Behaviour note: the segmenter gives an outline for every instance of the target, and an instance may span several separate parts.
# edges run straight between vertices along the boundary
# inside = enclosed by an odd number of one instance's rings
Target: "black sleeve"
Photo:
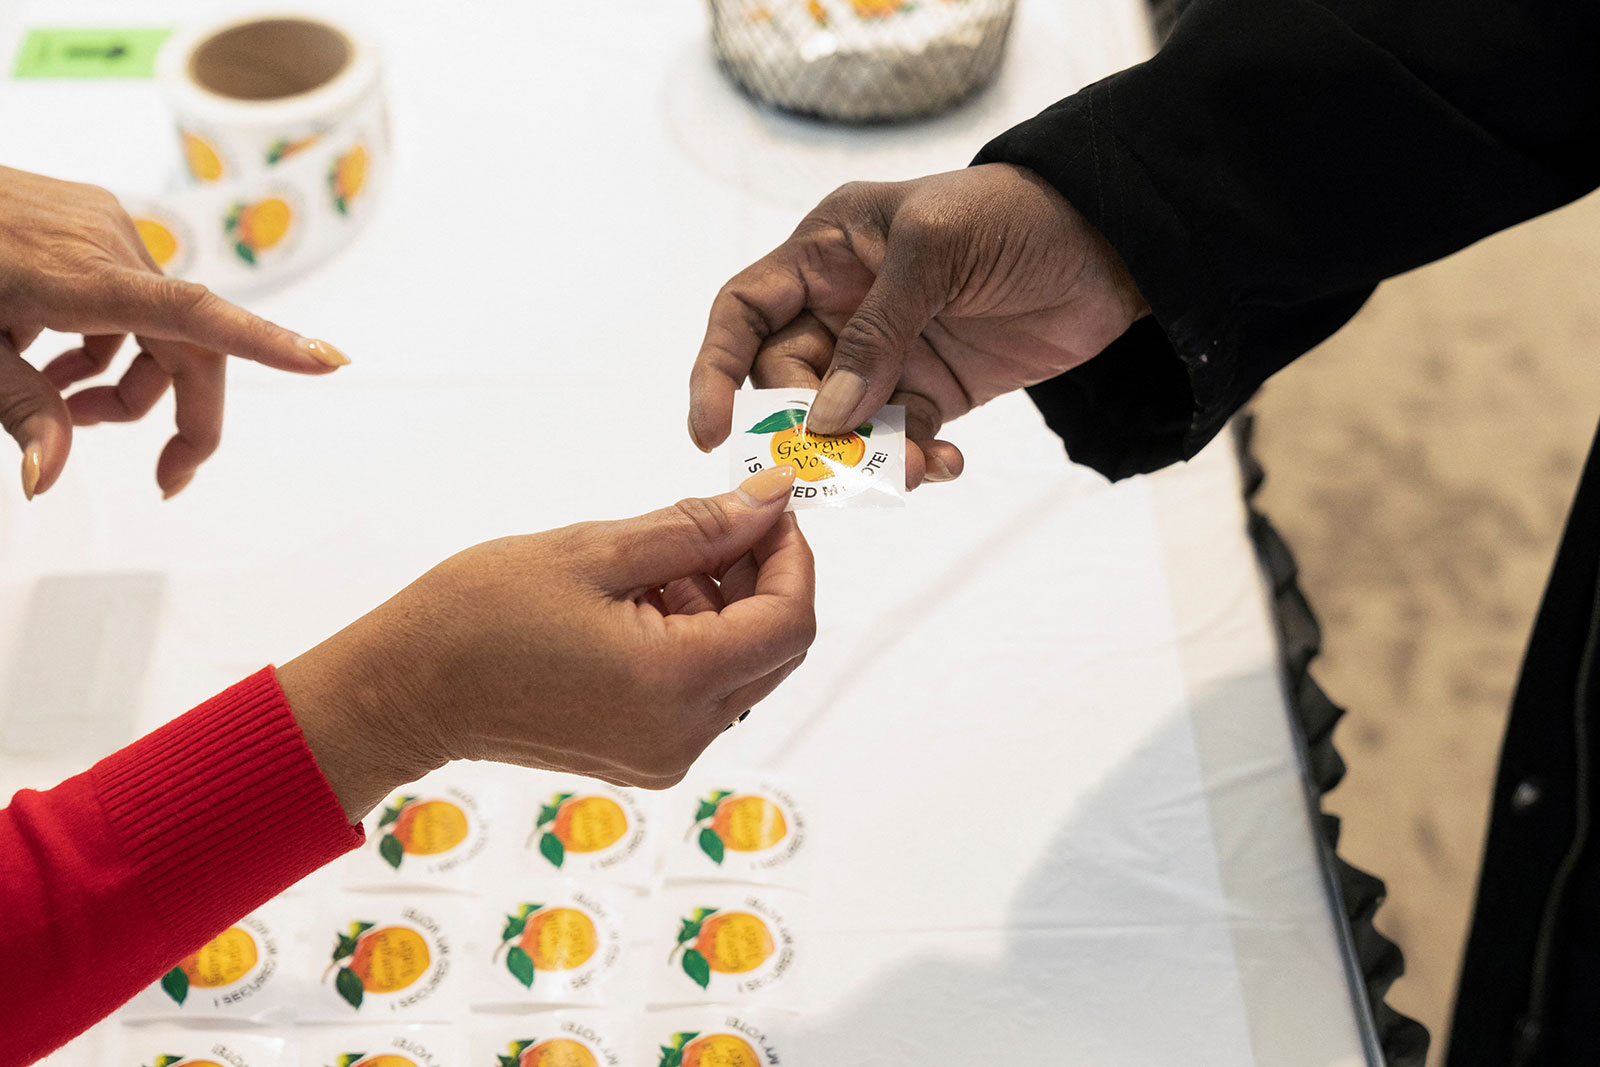
[[[1087,88],[989,142],[975,161],[1023,164],[1051,183],[1101,230],[1126,261],[1154,313],[1090,362],[1029,391],[1074,458],[1115,479],[1195,455],[1268,376],[1334,332],[1358,309],[1377,283],[1577,198],[1600,183],[1600,4],[1583,0],[1192,0],[1156,57]]]

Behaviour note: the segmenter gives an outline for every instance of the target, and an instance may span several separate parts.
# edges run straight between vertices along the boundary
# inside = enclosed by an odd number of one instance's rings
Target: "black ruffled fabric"
[[[1391,1008],[1384,999],[1393,982],[1405,971],[1401,949],[1377,931],[1372,921],[1387,892],[1381,879],[1350,865],[1337,855],[1340,819],[1321,810],[1321,797],[1339,784],[1346,768],[1333,743],[1333,730],[1345,711],[1327,696],[1310,674],[1310,665],[1321,650],[1321,628],[1298,582],[1298,567],[1286,542],[1254,502],[1264,480],[1264,470],[1252,450],[1253,419],[1247,414],[1234,420],[1235,439],[1241,466],[1248,513],[1248,528],[1260,562],[1269,579],[1291,707],[1293,732],[1309,773],[1308,787],[1318,818],[1324,863],[1333,876],[1347,924],[1350,943],[1376,1027],[1376,1035],[1388,1067],[1423,1067],[1429,1043],[1427,1028]]]

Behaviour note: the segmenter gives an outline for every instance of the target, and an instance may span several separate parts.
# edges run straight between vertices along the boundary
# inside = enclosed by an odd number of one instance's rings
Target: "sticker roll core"
[[[151,257],[163,271],[233,294],[271,287],[300,278],[348,244],[369,217],[389,171],[390,143],[380,55],[374,43],[361,32],[306,13],[274,12],[191,27],[171,36],[156,59],[156,77],[177,129],[179,182],[160,194],[122,196]]]
[[[345,33],[327,24],[299,18],[281,18],[244,23],[217,31],[201,42],[189,57],[188,73],[193,82],[206,91],[227,98],[252,101],[271,100],[304,94],[331,82],[349,63],[354,48]]]

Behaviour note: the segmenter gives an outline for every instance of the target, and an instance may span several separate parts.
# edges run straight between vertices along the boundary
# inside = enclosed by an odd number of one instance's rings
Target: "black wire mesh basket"
[[[952,107],[991,81],[1000,65],[1017,0],[711,0],[713,42],[720,64],[732,79],[757,100],[791,112],[851,123],[890,122],[930,116]]]

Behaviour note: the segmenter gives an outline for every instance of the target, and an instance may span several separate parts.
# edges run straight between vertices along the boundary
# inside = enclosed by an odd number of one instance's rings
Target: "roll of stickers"
[[[173,112],[187,185],[163,195],[121,197],[151,255],[166,273],[234,293],[274,285],[299,277],[346,245],[370,214],[388,165],[390,141],[379,51],[361,34],[310,15],[271,13],[174,33],[157,58],[156,78]]]

